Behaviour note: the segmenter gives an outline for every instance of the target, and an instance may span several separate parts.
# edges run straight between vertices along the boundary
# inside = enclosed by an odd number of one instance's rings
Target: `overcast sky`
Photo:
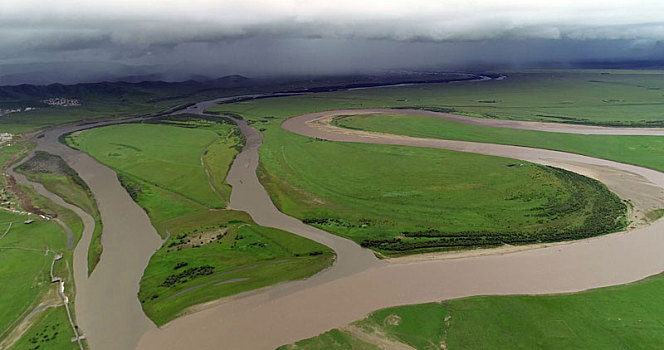
[[[557,61],[635,59],[664,59],[664,0],[605,1],[589,0],[528,1],[506,0],[412,0],[402,1],[380,0],[260,0],[246,1],[224,0],[0,0],[0,76],[34,70],[36,66],[24,63],[63,62],[85,62],[80,71],[114,71],[146,74],[171,70],[196,74],[217,74],[238,73],[251,75],[293,73],[326,73],[405,68],[449,67],[470,62],[499,62],[519,64],[541,61]],[[132,71],[123,65],[142,67]]]

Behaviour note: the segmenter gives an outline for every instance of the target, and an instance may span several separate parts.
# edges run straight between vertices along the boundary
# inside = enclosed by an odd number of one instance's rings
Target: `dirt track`
[[[387,264],[381,264],[333,279],[323,278],[330,270],[306,281],[288,283],[208,304],[202,311],[177,319],[161,329],[149,331],[140,341],[139,348],[147,349],[172,348],[189,348],[268,349],[318,334],[332,328],[342,326],[377,309],[396,305],[425,302],[481,294],[533,294],[571,292],[635,281],[664,270],[664,256],[660,253],[664,243],[664,219],[651,225],[625,232],[564,244],[510,253]],[[660,207],[664,200],[664,174],[650,169],[567,153],[511,146],[414,138],[340,129],[329,125],[330,115],[371,112],[366,111],[338,111],[310,114],[289,119],[281,125],[286,129],[303,135],[336,141],[388,144],[438,148],[508,157],[569,169],[599,179],[620,195],[631,200],[642,210]],[[255,176],[256,153],[251,145],[233,165],[229,180],[234,184],[232,206],[239,208],[268,205],[264,202],[251,203],[256,199],[264,200],[263,196],[242,198],[247,203],[238,207],[234,201],[241,192],[234,182],[240,177],[246,186],[256,189],[259,184]],[[275,224],[275,218],[263,215],[262,211],[253,211],[254,219],[269,227]],[[594,131],[587,127],[575,127],[578,133],[607,132],[603,129]],[[299,226],[282,227],[300,235]],[[570,126],[563,125],[564,130],[570,133]],[[621,133],[620,129],[613,129],[611,133]],[[543,125],[540,130],[552,125]]]

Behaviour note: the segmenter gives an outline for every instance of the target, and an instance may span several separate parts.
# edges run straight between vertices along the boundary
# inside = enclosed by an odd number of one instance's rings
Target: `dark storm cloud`
[[[664,1],[523,1],[519,0],[433,1],[348,0],[325,1],[282,0],[226,1],[159,0],[141,1],[10,0],[0,3],[0,64],[12,63],[66,61],[117,62],[133,65],[171,66],[203,73],[218,74],[221,70],[262,73],[326,72],[430,66],[477,61],[523,62],[527,61],[630,58],[656,58],[662,55],[661,43],[664,38]]]

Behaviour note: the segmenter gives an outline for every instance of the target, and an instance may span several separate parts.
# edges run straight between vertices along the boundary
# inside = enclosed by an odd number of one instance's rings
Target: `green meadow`
[[[421,88],[440,89],[465,88],[465,83],[347,91],[281,98],[247,101],[213,107],[212,112],[239,114],[264,134],[264,142],[260,150],[259,176],[275,204],[284,212],[331,232],[347,237],[387,255],[465,247],[492,246],[508,243],[516,244],[579,238],[615,231],[623,227],[624,205],[601,184],[560,170],[533,165],[515,160],[438,150],[391,146],[327,142],[299,136],[281,129],[279,124],[288,117],[315,111],[343,108],[383,107],[397,102],[396,94],[415,94]],[[467,83],[474,86],[481,83]]]
[[[635,283],[572,294],[532,296],[480,296],[427,304],[403,306],[385,309],[374,312],[365,319],[350,324],[366,333],[410,346],[416,349],[558,349],[564,348],[585,349],[658,349],[664,347],[664,304],[660,297],[664,284],[664,275],[660,274]],[[358,339],[356,335],[348,332],[347,327],[334,330],[279,349],[378,349],[376,344]]]
[[[394,146],[341,143],[318,141],[280,131],[284,135],[277,141],[267,139],[261,155],[261,180],[281,211],[333,233],[341,235],[387,255],[397,255],[423,251],[542,242],[579,238],[615,231],[623,227],[624,204],[600,183],[569,172],[510,159],[441,150]]]
[[[194,127],[186,127],[193,122],[185,121],[178,123],[170,121],[156,124],[142,123],[115,125],[78,132],[66,137],[69,145],[84,150],[101,162],[117,170],[120,177],[143,184],[148,184],[167,191],[180,198],[184,202],[190,202],[200,207],[222,208],[226,206],[230,193],[230,187],[224,181],[219,181],[216,174],[212,184],[207,177],[205,167],[213,167],[223,179],[235,155],[241,139],[232,125],[220,118],[218,122],[202,120]],[[167,208],[160,208],[154,212],[150,212],[151,216],[157,221],[179,215],[179,212],[170,213]]]
[[[60,305],[56,284],[51,283],[49,273],[52,260],[56,251],[65,257],[54,264],[54,275],[64,277],[66,292],[71,300],[74,295],[73,271],[71,271],[73,250],[67,250],[67,235],[60,225],[52,220],[45,220],[38,217],[16,214],[1,209],[0,214],[0,236],[5,235],[0,240],[0,278],[3,282],[0,289],[0,342],[10,341],[18,335],[11,332],[41,303],[54,303]],[[51,332],[48,338],[40,339],[41,348],[67,349],[71,348],[69,339],[74,335],[69,323],[57,322],[52,315],[65,311],[63,306],[55,306],[38,313],[27,322],[28,328],[26,332],[14,348],[34,349],[36,344],[27,339],[37,327],[49,328]],[[53,203],[35,192],[31,187],[20,186],[23,198],[30,201],[30,206],[37,208],[52,216],[57,215],[74,233],[74,238],[77,242],[82,231],[82,223],[74,213]],[[36,220],[28,225],[23,223],[28,219]]]
[[[223,297],[285,281],[308,277],[330,265],[335,254],[325,246],[286,232],[256,225],[247,213],[225,209],[230,197],[230,187],[225,180],[229,167],[242,146],[244,140],[235,125],[226,119],[218,117],[184,115],[164,118],[147,122],[103,127],[75,133],[67,137],[67,143],[86,152],[115,170],[122,184],[135,201],[146,210],[154,226],[167,240],[151,259],[142,279],[139,298],[147,315],[160,326],[178,316],[189,307]]]
[[[512,72],[503,80],[441,84],[432,84],[333,92],[244,102],[214,107],[216,111],[261,111],[268,115],[278,114],[291,116],[316,111],[346,108],[379,108],[383,107],[406,108],[426,108],[485,118],[515,119],[587,124],[638,126],[661,126],[664,88],[664,72],[656,71],[577,70],[573,71],[551,70],[547,71]]]
[[[287,232],[256,225],[246,213],[232,210],[213,211],[203,211],[167,221],[164,225],[170,229],[171,236],[151,259],[142,279],[139,298],[147,315],[158,325],[162,325],[175,318],[188,307],[246,291],[285,281],[306,278],[330,265],[334,254],[329,248]]]

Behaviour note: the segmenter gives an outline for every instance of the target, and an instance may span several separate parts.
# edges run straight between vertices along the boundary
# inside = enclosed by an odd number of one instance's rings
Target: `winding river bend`
[[[337,260],[334,266],[307,280],[285,283],[213,302],[197,308],[201,311],[179,318],[158,330],[143,314],[137,296],[139,280],[150,257],[161,243],[145,212],[135,204],[120,185],[114,172],[82,152],[73,150],[58,142],[58,136],[77,130],[117,123],[113,122],[54,128],[43,133],[44,137],[35,139],[39,149],[62,156],[90,187],[98,203],[104,225],[102,240],[104,251],[99,264],[91,276],[87,278],[87,251],[94,222],[79,210],[75,212],[84,218],[85,232],[75,251],[74,263],[77,320],[92,349],[220,349],[269,349],[343,325],[379,308],[481,294],[550,293],[570,292],[635,281],[664,270],[664,255],[660,253],[664,244],[664,220],[633,230],[575,242],[510,253],[421,261],[397,260],[390,263],[376,259],[371,252],[349,241],[308,226],[276,210],[256,175],[261,134],[241,120],[236,121],[247,138],[247,145],[234,161],[227,179],[233,187],[230,205],[233,209],[245,210],[261,225],[280,228],[321,242],[337,250]],[[455,141],[425,139],[341,129],[329,125],[330,118],[336,114],[385,112],[385,110],[358,110],[317,113],[291,118],[282,125],[285,129],[304,135],[333,141],[390,144],[447,149],[514,158],[563,168],[584,174],[604,182],[609,188],[645,211],[662,207],[664,200],[664,174],[650,169],[573,154],[529,148]],[[590,127],[537,123],[529,123],[524,126],[552,132],[651,134],[664,135],[662,128],[644,130]],[[230,98],[200,103],[183,111],[200,113],[209,105],[230,100]],[[509,122],[496,121],[503,127],[525,128]],[[42,189],[42,193],[59,202],[57,197]]]
[[[42,137],[33,139],[38,143],[36,149],[61,156],[80,176],[88,185],[93,193],[100,211],[103,224],[102,242],[104,249],[101,259],[93,273],[88,277],[87,263],[88,249],[95,223],[92,217],[80,209],[67,203],[38,184],[33,185],[39,192],[59,204],[71,209],[83,219],[84,231],[82,237],[74,251],[74,277],[76,289],[75,306],[76,319],[82,333],[86,335],[91,349],[133,349],[141,335],[148,330],[156,328],[142,311],[137,295],[141,277],[150,257],[161,246],[161,240],[146,214],[129,196],[119,182],[115,172],[84,153],[70,148],[58,141],[60,135],[90,127],[90,125],[56,127],[44,132]],[[14,173],[18,182],[29,183],[27,179],[19,174]],[[99,123],[98,126],[115,123]]]
[[[329,269],[310,280],[288,283],[212,303],[198,312],[178,319],[160,329],[147,332],[138,345],[141,349],[188,348],[269,349],[320,333],[353,321],[376,309],[403,304],[419,303],[480,294],[534,294],[572,292],[635,281],[664,270],[664,256],[660,253],[664,243],[664,219],[652,225],[629,231],[563,244],[558,244],[506,254],[490,254],[452,259],[408,260],[364,266],[355,273],[329,279],[323,278]],[[664,174],[650,169],[568,153],[521,147],[440,140],[422,139],[336,128],[329,124],[330,117],[341,114],[386,112],[391,110],[343,110],[309,114],[289,119],[282,124],[283,129],[307,136],[335,141],[389,144],[447,149],[521,159],[576,171],[603,181],[612,190],[644,210],[661,208],[664,201]],[[594,127],[576,126],[573,130],[579,133],[634,134],[632,129],[598,129]],[[255,175],[255,158],[246,163],[239,156],[232,170],[244,169],[243,183]],[[556,124],[528,123],[531,128],[554,128]],[[572,130],[566,125],[560,125],[561,129],[547,131],[556,132]],[[241,125],[244,132],[257,133],[254,129]],[[268,226],[277,223],[271,219],[260,222]],[[251,179],[251,187],[260,186],[256,179]],[[260,213],[249,210],[256,221]],[[647,133],[664,133],[660,130],[649,129]],[[300,234],[293,226],[289,231]],[[229,183],[235,177],[229,173]],[[255,153],[253,145],[247,149]],[[234,183],[233,191],[240,190]]]

